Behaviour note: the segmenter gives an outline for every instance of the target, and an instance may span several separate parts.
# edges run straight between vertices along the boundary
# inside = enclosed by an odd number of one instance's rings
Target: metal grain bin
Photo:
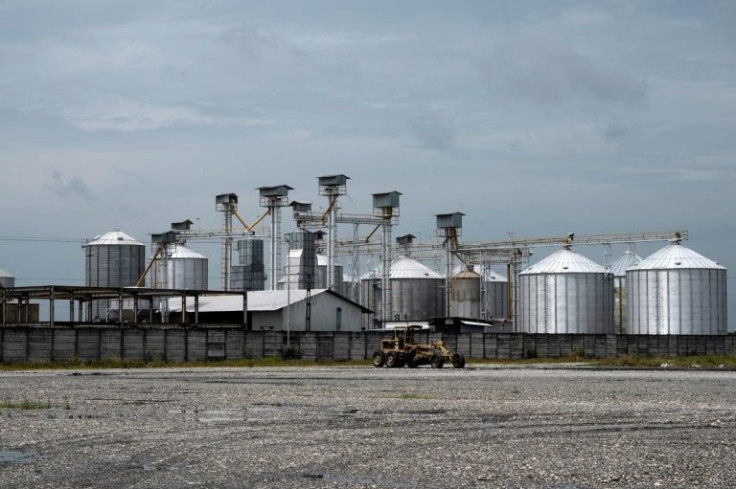
[[[145,269],[145,246],[135,239],[119,230],[114,230],[98,237],[82,246],[85,252],[85,285],[95,287],[116,287],[135,286]],[[110,300],[99,300],[92,303],[92,310],[93,318],[105,319]]]
[[[0,288],[10,288],[15,287],[15,277],[11,275],[3,269],[0,269]]]
[[[630,250],[626,250],[624,254],[610,266],[613,274],[614,286],[614,329],[617,334],[626,334],[628,326],[627,304],[626,281],[626,270],[643,259]]]
[[[391,320],[410,321],[425,321],[433,317],[445,317],[445,282],[444,277],[417,261],[401,255],[390,266],[391,306],[389,314]],[[360,290],[360,300],[361,304],[374,311],[374,317],[378,319],[381,309],[381,278],[382,268],[379,267],[361,277]]]
[[[725,334],[727,327],[727,275],[725,267],[679,244],[674,242],[631,267],[626,271],[628,306],[629,334],[674,335],[710,335]]]
[[[466,268],[453,275],[451,282],[451,316],[475,319],[480,319],[481,307],[481,275],[477,273],[471,268]]]
[[[266,279],[264,260],[264,241],[260,239],[242,239],[235,242],[240,264],[231,266],[230,289],[237,291],[245,290],[254,291],[264,290]]]
[[[483,319],[499,319],[507,317],[507,278],[489,269],[482,274],[485,289],[482,294],[483,298],[482,304]]]
[[[573,252],[567,246],[528,268],[519,274],[520,292],[520,331],[528,333],[545,333],[549,334],[584,333],[609,334],[613,332],[613,285],[612,274],[603,267],[583,256]]]
[[[174,289],[208,290],[208,259],[204,256],[179,243],[167,244],[165,255],[157,260],[155,272],[155,283],[157,288]]]

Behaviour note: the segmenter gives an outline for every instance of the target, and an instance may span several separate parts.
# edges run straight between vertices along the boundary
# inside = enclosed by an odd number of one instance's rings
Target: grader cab
[[[451,362],[455,368],[465,368],[465,359],[463,355],[449,351],[441,340],[434,341],[429,344],[416,343],[414,335],[421,330],[421,326],[403,326],[393,329],[391,338],[385,338],[380,341],[379,348],[372,356],[372,363],[376,368],[384,366],[391,368],[400,368],[405,365],[410,368],[415,368],[421,365],[429,365],[433,368],[442,368],[446,362]]]

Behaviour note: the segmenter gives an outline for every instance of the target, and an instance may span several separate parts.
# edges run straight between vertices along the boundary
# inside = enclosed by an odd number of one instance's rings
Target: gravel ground
[[[0,472],[0,488],[72,488],[316,488],[326,487],[381,488],[520,487],[531,488],[732,488],[736,483],[736,371],[637,371],[566,368],[470,366],[466,369],[280,368],[59,371],[0,373]],[[24,401],[42,404],[31,410],[8,405]]]

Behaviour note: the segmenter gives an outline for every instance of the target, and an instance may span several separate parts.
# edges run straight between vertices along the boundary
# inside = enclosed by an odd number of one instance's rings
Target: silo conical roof
[[[684,269],[720,269],[725,270],[725,268],[714,261],[709,259],[690,249],[683,246],[677,242],[675,242],[663,248],[642,260],[637,264],[629,268],[629,270]]]
[[[463,267],[462,269],[453,275],[452,279],[474,279],[481,280],[481,275],[473,270]]]
[[[505,276],[498,273],[490,269],[484,271],[475,269],[472,271],[482,277],[485,281],[490,282],[506,282],[507,280]],[[456,265],[453,269],[453,277],[467,269],[464,265]]]
[[[14,278],[13,276],[1,268],[0,269],[0,278]]]
[[[134,238],[119,230],[114,230],[96,237],[84,246],[105,245],[139,245],[143,246],[143,244]]]
[[[535,274],[551,274],[574,273],[610,273],[604,267],[581,255],[573,252],[566,247],[552,254],[544,259],[521,272],[522,275]]]
[[[625,277],[627,269],[642,261],[642,258],[631,251],[627,249],[624,254],[611,265],[611,272],[617,277]]]
[[[176,259],[205,259],[205,256],[189,248],[182,244],[178,243],[169,248],[170,251],[168,257]]]
[[[394,260],[390,268],[390,279],[441,279],[444,277],[421,263],[405,256],[401,256]],[[379,278],[382,273],[382,267],[379,266],[361,277],[362,280]]]

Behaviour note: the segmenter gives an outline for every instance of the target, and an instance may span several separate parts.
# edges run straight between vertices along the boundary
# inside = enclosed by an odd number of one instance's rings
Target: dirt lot
[[[577,368],[507,368],[471,365],[466,369],[281,368],[158,370],[55,371],[0,373],[0,487],[40,488],[158,488],[181,487],[256,488],[369,487],[373,488],[526,487],[532,488],[735,487],[736,470],[736,371],[596,371]]]

